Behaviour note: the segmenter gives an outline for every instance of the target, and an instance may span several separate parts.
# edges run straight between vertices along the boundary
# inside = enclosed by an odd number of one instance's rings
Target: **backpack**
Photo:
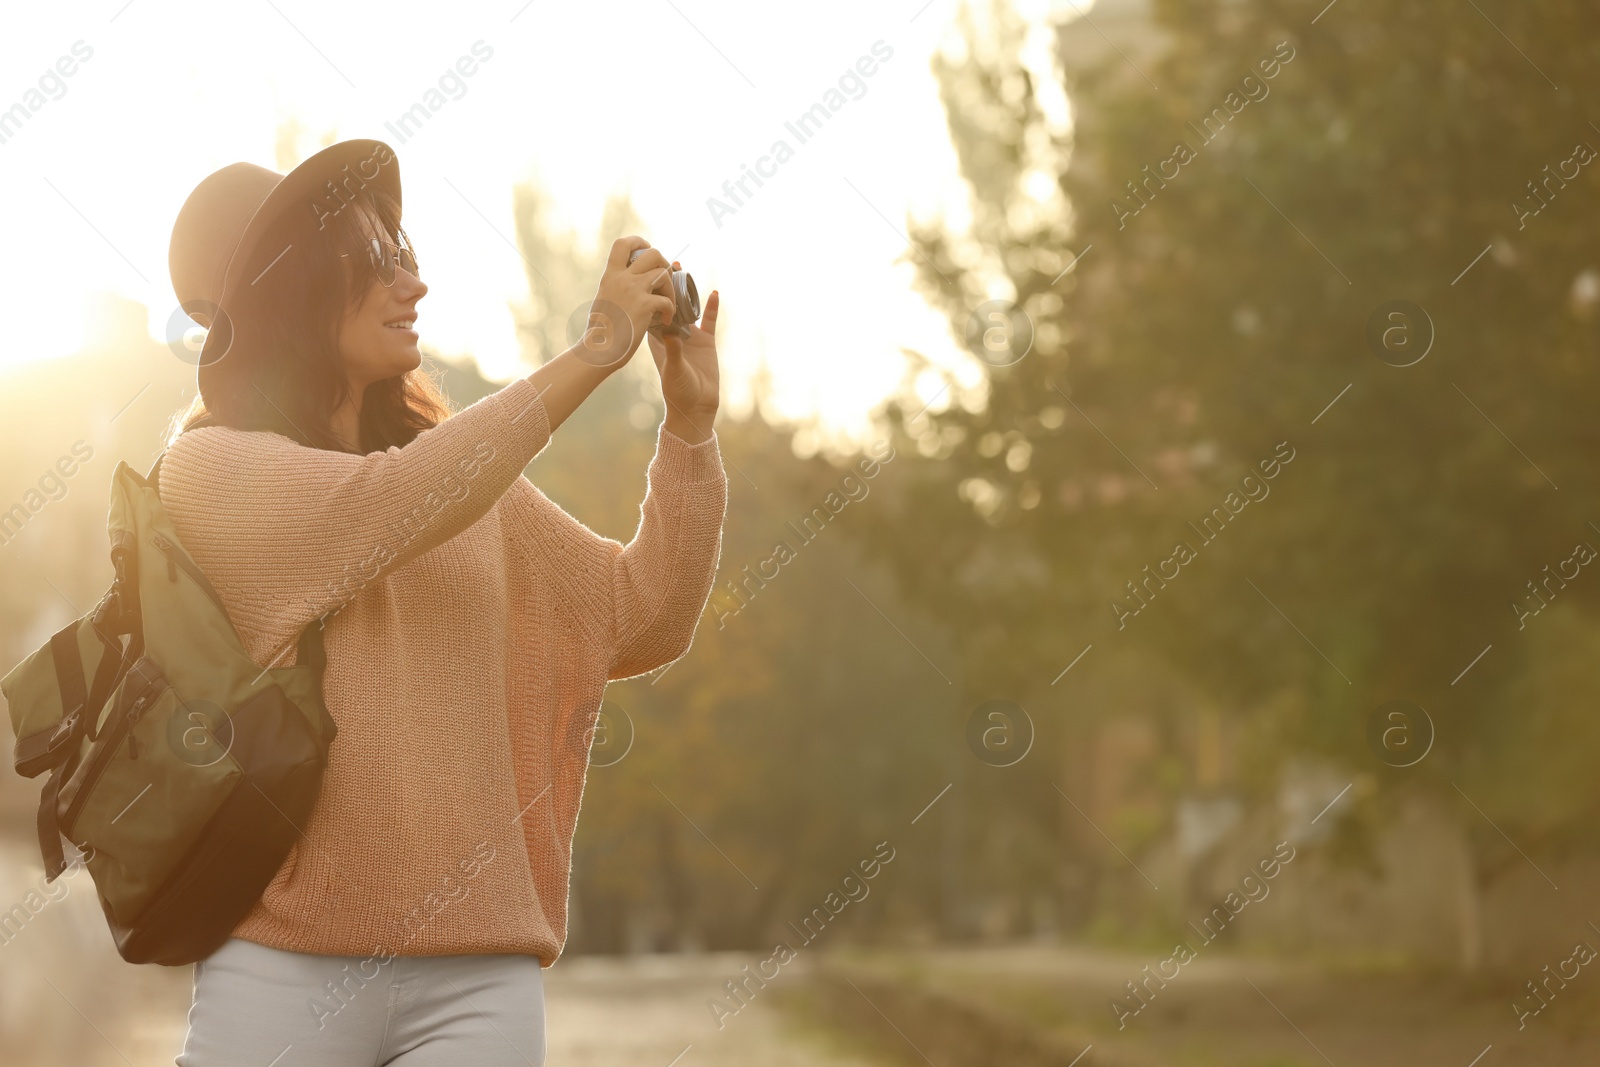
[[[336,726],[323,701],[324,619],[315,620],[299,634],[296,666],[261,668],[246,652],[215,589],[181,544],[158,494],[160,458],[145,478],[121,462],[113,473],[108,528],[115,581],[93,611],[70,623],[0,680],[16,740],[14,765],[25,778],[52,772],[43,790],[36,824],[48,883],[65,870],[63,835],[81,851],[120,955],[129,963],[189,964],[212,954],[250,910],[298,840],[318,795]]]

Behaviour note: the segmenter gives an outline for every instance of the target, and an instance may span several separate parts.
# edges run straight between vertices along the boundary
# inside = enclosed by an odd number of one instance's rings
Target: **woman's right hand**
[[[591,356],[586,361],[602,366],[621,365],[634,353],[650,325],[656,322],[669,323],[677,310],[672,288],[670,264],[662,252],[638,235],[619,237],[612,245],[590,312],[588,328],[583,340],[583,348]],[[637,248],[646,250],[630,263],[628,258]]]

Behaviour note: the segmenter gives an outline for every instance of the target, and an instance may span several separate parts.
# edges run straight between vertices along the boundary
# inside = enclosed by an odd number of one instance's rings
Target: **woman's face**
[[[419,335],[415,328],[417,302],[428,292],[428,288],[418,277],[397,266],[393,286],[385,286],[375,278],[357,303],[346,308],[339,330],[338,345],[346,376],[357,397],[372,383],[403,374],[420,366]],[[358,204],[362,225],[368,234],[387,244],[393,243],[369,205]]]

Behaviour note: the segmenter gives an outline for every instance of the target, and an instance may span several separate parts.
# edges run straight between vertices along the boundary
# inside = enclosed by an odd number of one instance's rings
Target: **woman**
[[[712,425],[718,405],[715,292],[686,339],[649,337],[667,404],[636,535],[627,546],[588,531],[520,475],[591,390],[626,363],[649,324],[672,317],[667,259],[637,236],[613,244],[592,305],[612,311],[611,322],[531,374],[451,416],[419,366],[417,304],[428,291],[400,223],[398,162],[381,142],[350,141],[320,152],[286,177],[239,163],[203,181],[180,213],[171,248],[174,285],[186,306],[207,309],[198,398],[164,456],[159,491],[181,539],[220,593],[246,647],[260,665],[291,663],[295,635],[312,620],[326,618],[325,701],[338,727],[318,802],[299,839],[253,909],[216,953],[197,964],[189,1033],[178,1065],[542,1064],[545,1053],[541,968],[553,964],[564,944],[571,845],[595,719],[607,681],[651,671],[685,653],[715,575],[727,486]]]

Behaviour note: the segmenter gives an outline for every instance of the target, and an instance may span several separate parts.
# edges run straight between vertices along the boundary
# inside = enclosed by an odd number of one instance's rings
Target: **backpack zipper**
[[[158,532],[152,534],[152,544],[166,556],[169,580],[177,581],[177,571],[180,569],[199,585],[202,589],[227,616],[227,610],[219,594],[203,572],[176,543]]]
[[[131,731],[154,698],[167,687],[161,675],[148,679],[126,710],[112,726],[109,737],[103,734],[104,742],[94,746],[84,777],[73,798],[70,808],[63,813],[60,823],[63,834],[70,834],[78,816],[98,781],[127,737],[131,757],[135,751]]]

